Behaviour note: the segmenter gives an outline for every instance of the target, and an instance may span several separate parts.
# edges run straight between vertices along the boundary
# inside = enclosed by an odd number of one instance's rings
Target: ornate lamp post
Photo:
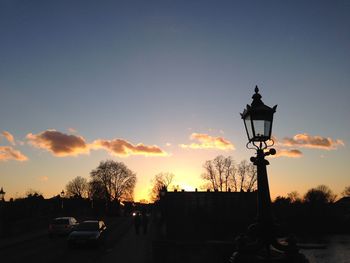
[[[258,201],[257,214],[257,221],[261,224],[266,224],[272,222],[271,203],[268,181],[266,167],[269,163],[265,158],[265,155],[273,155],[277,152],[273,149],[267,152],[263,151],[274,144],[271,137],[273,118],[277,105],[271,108],[262,102],[257,85],[255,88],[255,94],[252,96],[253,100],[252,104],[247,106],[241,115],[244,122],[248,138],[247,149],[256,149],[257,153],[257,157],[250,157],[253,164],[257,166]],[[272,145],[268,145],[266,141],[271,141]]]
[[[256,150],[256,156],[250,159],[257,168],[257,186],[258,190],[257,211],[257,217],[256,222],[249,227],[247,234],[240,235],[237,239],[237,247],[238,251],[234,253],[229,262],[308,262],[306,258],[298,252],[295,239],[291,237],[286,240],[286,244],[281,244],[277,241],[276,230],[273,220],[271,208],[271,201],[266,167],[269,163],[265,158],[265,156],[276,154],[276,150],[272,148],[267,152],[266,149],[273,146],[274,142],[271,138],[273,116],[276,111],[277,105],[271,108],[262,102],[258,87],[256,85],[255,93],[252,97],[253,101],[241,114],[244,123],[248,138],[247,148]]]

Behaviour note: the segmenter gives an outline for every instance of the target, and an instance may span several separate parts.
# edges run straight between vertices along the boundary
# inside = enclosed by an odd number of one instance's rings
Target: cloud
[[[91,143],[87,143],[83,137],[75,135],[70,135],[54,130],[47,130],[37,134],[29,133],[26,137],[30,144],[38,148],[47,150],[55,156],[61,157],[74,156],[81,154],[88,154],[92,150],[104,149],[113,155],[125,157],[132,155],[157,156],[167,156],[168,154],[156,145],[151,146],[140,143],[136,145],[122,139],[107,140],[101,139],[96,140]]]
[[[298,134],[291,138],[286,137],[279,143],[282,145],[290,147],[295,147],[314,148],[319,149],[332,150],[336,149],[340,146],[344,146],[345,145],[343,141],[338,139],[334,140],[334,139],[328,137],[314,136],[304,133],[305,134]]]
[[[190,140],[196,140],[200,143],[193,143],[188,145],[184,144],[182,144],[179,146],[183,148],[200,149],[211,149],[230,150],[234,150],[235,148],[233,144],[228,140],[222,137],[213,137],[207,134],[193,133],[192,133],[190,137]]]
[[[1,134],[6,138],[8,142],[9,142],[13,145],[17,144],[15,142],[15,141],[14,137],[11,133],[7,131],[3,131]]]
[[[140,143],[136,145],[133,144],[123,139],[105,140],[99,139],[101,140],[95,140],[91,146],[94,149],[104,149],[108,151],[113,155],[120,156],[124,157],[132,155],[157,156],[165,156],[168,154],[162,150],[162,149],[155,145],[150,146]]]
[[[49,180],[48,176],[42,176],[38,178],[39,181],[44,182],[48,181]]]
[[[71,133],[77,133],[77,130],[73,128],[68,128],[68,131]]]
[[[41,133],[35,134],[29,133],[26,137],[29,141],[29,143],[38,148],[44,149],[50,152],[54,155],[59,157],[72,156],[76,156],[80,154],[85,154],[89,153],[89,147],[84,138],[80,136],[72,135],[68,135],[55,130],[47,130]]]
[[[14,160],[21,161],[27,161],[28,159],[29,158],[20,152],[21,151],[16,150],[9,146],[0,146],[0,161]]]
[[[280,149],[279,151],[278,149],[276,155],[272,156],[275,157],[284,157],[295,158],[299,158],[303,156],[303,154],[300,150],[296,149],[287,150],[285,149]]]

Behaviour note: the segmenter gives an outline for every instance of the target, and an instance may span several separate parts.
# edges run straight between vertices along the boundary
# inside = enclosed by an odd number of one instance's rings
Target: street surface
[[[107,251],[101,258],[101,262],[109,262],[132,263],[152,263],[152,244],[151,233],[152,231],[150,226],[147,233],[143,234],[142,232],[137,236],[133,226],[130,229],[112,249]]]
[[[98,248],[85,247],[73,248],[68,248],[65,236],[60,237],[50,238],[46,235],[40,237],[0,249],[0,253],[2,261],[7,262],[51,262],[55,263],[70,262],[74,263],[81,262],[87,263],[92,262],[112,262],[129,263],[133,262],[142,263],[142,262],[149,263],[151,242],[147,235],[136,235],[132,223],[132,218],[116,218],[114,222],[110,222],[108,226],[108,232],[106,238],[106,242]]]

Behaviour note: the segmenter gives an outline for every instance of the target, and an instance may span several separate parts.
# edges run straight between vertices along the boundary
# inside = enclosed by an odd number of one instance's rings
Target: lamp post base
[[[230,263],[245,262],[278,262],[301,263],[309,263],[308,259],[302,254],[300,253],[296,243],[296,238],[292,235],[285,240],[285,244],[280,243],[276,238],[276,227],[271,223],[255,223],[248,228],[247,234],[242,234],[236,238],[237,251],[233,253],[229,261]]]
[[[243,253],[239,252],[235,252],[232,256],[229,261],[231,263],[243,262],[244,263],[259,263],[276,262],[301,263],[309,263],[308,259],[302,254],[298,252],[298,253],[291,255],[275,250],[271,250],[268,256],[266,253],[252,254]]]

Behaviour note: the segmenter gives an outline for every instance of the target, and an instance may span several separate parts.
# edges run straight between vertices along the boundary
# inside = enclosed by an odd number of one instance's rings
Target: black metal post
[[[246,234],[241,234],[236,240],[237,250],[231,257],[230,262],[308,262],[304,255],[300,254],[296,245],[296,239],[291,236],[286,239],[286,244],[282,244],[278,242],[276,229],[273,218],[267,172],[266,166],[270,164],[264,156],[276,154],[276,150],[271,148],[269,151],[263,151],[274,145],[271,135],[273,118],[277,105],[271,108],[262,102],[258,87],[256,86],[252,104],[247,106],[241,114],[248,137],[247,149],[255,149],[258,154],[250,159],[257,168],[257,215],[256,222],[250,225]],[[268,140],[273,143],[268,145]],[[273,251],[271,248],[275,248]]]
[[[258,149],[256,158],[252,158],[253,163],[257,166],[257,181],[258,189],[257,212],[257,219],[258,223],[265,224],[269,224],[272,222],[271,201],[269,187],[266,166],[270,164],[265,158],[265,154],[262,149]]]
[[[275,150],[268,152],[264,152],[264,148],[260,146],[257,150],[257,157],[250,157],[253,164],[257,166],[257,215],[256,222],[249,227],[247,234],[242,234],[236,239],[237,247],[237,252],[234,253],[230,259],[230,263],[241,262],[298,262],[307,263],[309,262],[304,255],[298,252],[295,239],[292,236],[288,238],[286,244],[282,244],[278,242],[276,232],[272,211],[270,193],[266,166],[270,164],[265,158],[266,155],[274,154]],[[275,248],[272,253],[271,247]]]

